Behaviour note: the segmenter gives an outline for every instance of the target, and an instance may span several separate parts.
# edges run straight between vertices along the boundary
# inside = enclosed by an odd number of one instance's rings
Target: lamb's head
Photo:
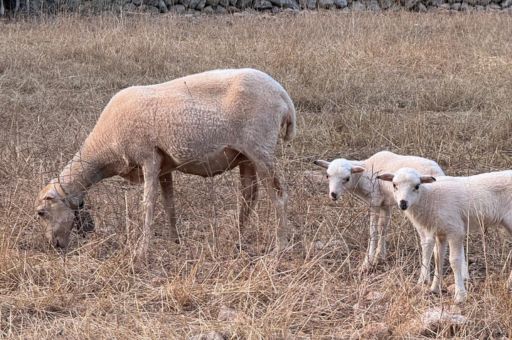
[[[45,228],[45,235],[47,239],[53,247],[65,248],[68,246],[70,235],[72,229],[77,215],[75,212],[77,208],[69,200],[66,196],[60,184],[55,181],[53,181],[40,191],[35,202],[35,208],[39,219]]]
[[[410,168],[400,168],[395,174],[387,173],[377,176],[377,179],[385,181],[389,181],[393,183],[394,198],[401,210],[406,210],[417,203],[422,188],[422,184],[435,182],[437,180],[433,177],[428,175],[421,175],[417,170]]]
[[[349,161],[345,159],[336,159],[330,162],[319,160],[314,161],[314,164],[327,169],[327,177],[329,180],[329,196],[332,200],[336,200],[342,196],[347,190],[354,188],[359,178],[357,174],[364,172],[364,168],[360,166],[354,165]]]

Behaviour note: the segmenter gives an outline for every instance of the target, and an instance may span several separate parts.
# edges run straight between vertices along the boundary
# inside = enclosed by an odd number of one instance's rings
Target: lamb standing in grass
[[[280,131],[284,129],[283,140],[289,140],[295,135],[296,121],[294,106],[289,96],[282,86],[267,74],[253,69],[230,69],[211,71],[192,75],[157,85],[132,87],[122,90],[111,99],[79,151],[67,165],[58,177],[41,190],[36,201],[37,212],[46,227],[46,237],[56,247],[67,247],[76,209],[82,204],[85,190],[102,179],[118,175],[135,182],[144,182],[144,204],[145,218],[140,244],[136,253],[138,259],[146,257],[157,191],[160,183],[165,208],[171,225],[172,238],[178,239],[173,201],[172,171],[176,170],[205,177],[216,175],[239,165],[243,200],[239,217],[240,227],[244,226],[257,198],[258,178],[263,181],[279,215],[279,226],[276,230],[277,248],[284,247],[287,241],[286,220],[287,194],[284,184],[274,166],[274,153]]]
[[[467,177],[441,177],[438,182],[430,175],[426,175],[414,169],[408,168],[399,169],[395,174],[388,173],[377,176],[380,180],[393,182],[395,201],[419,231],[427,235],[428,239],[435,240],[439,253],[439,260],[443,259],[447,243],[450,249],[450,262],[455,278],[455,294],[454,299],[456,303],[464,302],[467,294],[464,285],[464,240],[467,230],[489,224],[502,225],[512,234],[512,171],[493,172]],[[431,289],[436,292],[440,292],[442,280],[442,260],[436,271]],[[424,257],[431,257],[433,245],[422,249],[428,254],[423,254]],[[508,287],[512,289],[512,272],[507,283]]]
[[[393,172],[405,166],[413,167],[424,173],[432,175],[444,175],[443,171],[435,161],[419,157],[398,155],[388,151],[381,151],[367,159],[361,161],[341,159],[336,159],[329,163],[323,160],[316,160],[315,164],[327,169],[327,176],[329,180],[329,198],[336,200],[347,191],[355,194],[370,206],[370,241],[368,253],[363,264],[363,270],[367,270],[370,266],[375,264],[380,260],[386,260],[386,233],[390,224],[391,208],[395,204],[391,185],[376,180],[375,175],[384,172]],[[422,258],[422,273],[421,282],[430,282],[429,268],[431,259]],[[422,238],[422,247],[424,242]]]

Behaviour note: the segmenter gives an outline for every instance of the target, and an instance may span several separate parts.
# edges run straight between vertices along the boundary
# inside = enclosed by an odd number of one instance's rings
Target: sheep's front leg
[[[256,169],[253,163],[249,161],[244,161],[239,164],[241,184],[242,200],[240,208],[239,219],[239,224],[242,231],[248,221],[249,216],[254,207],[257,198],[258,190],[258,183],[257,178]]]
[[[142,167],[144,179],[144,198],[143,202],[145,217],[144,223],[136,255],[136,262],[142,262],[146,260],[150,238],[151,226],[154,216],[154,209],[156,202],[156,198],[159,179],[159,174],[161,162],[161,157],[155,152],[150,158],[145,161]]]
[[[430,264],[435,244],[435,239],[431,232],[427,232],[420,227],[415,225],[420,237],[422,255],[421,253],[421,265],[420,276],[418,280],[418,284],[428,284],[431,282],[430,275]]]
[[[441,292],[443,277],[444,258],[445,258],[448,242],[446,241],[446,237],[442,236],[436,238],[436,244],[434,250],[434,262],[435,264],[434,277],[431,288],[431,291],[435,293],[439,293]]]
[[[463,266],[462,262],[464,261],[464,252],[463,245],[464,247],[463,237],[456,236],[448,240],[449,244],[449,248],[450,256],[449,254],[451,268],[454,274],[455,282],[455,286],[454,303],[464,303],[466,299],[467,295],[464,284]]]
[[[376,252],[376,257],[374,258],[374,262],[381,261],[385,261],[387,255],[386,242],[387,230],[389,226],[390,222],[391,212],[391,207],[385,207],[380,209],[380,212],[378,222],[378,242]]]
[[[173,182],[172,173],[170,172],[161,176],[160,177],[160,183],[162,190],[162,196],[164,205],[164,209],[167,215],[170,225],[170,237],[172,241],[179,243],[179,237],[176,225],[176,219],[174,202],[173,189]]]
[[[378,238],[378,232],[377,227],[379,218],[380,208],[378,207],[370,207],[370,237],[368,249],[365,259],[362,266],[362,271],[368,271],[371,267],[373,265],[375,256]]]

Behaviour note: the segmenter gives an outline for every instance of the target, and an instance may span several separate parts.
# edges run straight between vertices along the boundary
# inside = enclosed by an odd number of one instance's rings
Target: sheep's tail
[[[283,138],[286,141],[288,141],[295,137],[296,133],[296,112],[295,107],[291,99],[287,94],[284,99],[285,99],[288,109],[286,113],[284,118],[283,125],[286,129]]]

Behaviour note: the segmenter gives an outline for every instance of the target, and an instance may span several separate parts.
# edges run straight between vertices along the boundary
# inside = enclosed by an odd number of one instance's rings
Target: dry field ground
[[[428,307],[450,308],[451,295],[434,296],[415,285],[419,272],[419,240],[411,225],[395,209],[389,236],[389,256],[387,262],[368,275],[359,275],[359,268],[367,247],[369,218],[367,206],[350,196],[335,204],[327,198],[327,185],[308,177],[314,158],[364,158],[382,149],[436,159],[449,174],[469,174],[512,167],[512,16],[493,13],[454,15],[397,13],[349,14],[324,12],[287,16],[252,15],[187,18],[170,16],[104,17],[63,17],[1,22],[0,29],[0,336],[24,338],[184,338],[214,330],[234,339],[291,339],[348,338],[358,330],[378,322],[388,324],[393,337],[421,337],[414,323]],[[168,241],[164,212],[160,205],[150,249],[150,265],[134,274],[130,255],[134,238],[142,221],[142,188],[113,177],[90,190],[88,198],[96,223],[97,231],[84,239],[76,235],[65,257],[47,246],[33,210],[34,196],[48,179],[55,176],[81,145],[107,101],[116,91],[133,84],[150,84],[209,69],[247,66],[265,70],[286,87],[297,106],[299,134],[291,143],[278,146],[279,165],[288,180],[290,197],[289,220],[294,233],[294,248],[279,256],[270,255],[275,217],[264,190],[245,236],[249,241],[242,252],[235,247],[240,237],[237,224],[238,178],[236,171],[210,179],[178,174],[176,179],[178,226],[183,242],[180,246]],[[468,240],[471,277],[468,302],[461,308],[468,321],[461,327],[429,335],[498,339],[512,336],[512,298],[503,287],[511,265],[512,239],[502,230],[490,227],[485,233],[477,230]],[[217,315],[226,306],[239,313],[233,320]],[[449,269],[444,282],[453,282]]]

